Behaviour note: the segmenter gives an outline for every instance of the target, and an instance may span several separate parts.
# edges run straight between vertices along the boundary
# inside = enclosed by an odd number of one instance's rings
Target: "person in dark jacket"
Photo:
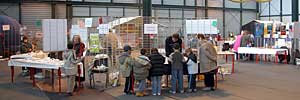
[[[172,66],[171,70],[172,74],[171,85],[172,83],[172,90],[171,88],[170,93],[175,94],[176,92],[177,87],[176,85],[178,80],[178,91],[179,89],[180,93],[184,93],[183,84],[183,62],[185,62],[184,57],[180,52],[180,48],[179,44],[175,44],[174,47],[174,52],[170,55],[169,60],[170,61]]]
[[[182,39],[180,39],[179,34],[173,34],[172,36],[168,37],[165,41],[165,49],[166,55],[168,58],[170,54],[174,52],[173,48],[175,43],[179,44],[179,51],[182,52]]]
[[[151,48],[151,53],[153,54],[149,55],[150,63],[152,65],[150,69],[150,74],[152,82],[152,93],[154,96],[157,95],[161,95],[161,79],[164,73],[164,65],[165,57],[164,57],[161,55],[159,53],[157,48],[153,48],[152,50]]]

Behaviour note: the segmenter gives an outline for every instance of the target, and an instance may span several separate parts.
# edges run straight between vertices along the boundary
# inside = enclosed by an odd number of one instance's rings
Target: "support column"
[[[242,29],[243,17],[243,5],[244,4],[240,3],[240,32]]]
[[[300,0],[292,0],[292,22],[298,22],[299,20],[299,3],[298,5],[299,1]],[[294,50],[299,48],[299,39],[298,38],[294,38],[292,44],[292,51],[296,51]],[[292,59],[291,59],[294,63],[295,57],[294,59],[294,54],[295,53],[291,52],[292,56]]]
[[[143,24],[149,24],[153,22],[151,22],[152,10],[152,0],[143,0]],[[147,35],[143,34],[143,43],[142,47],[145,48],[151,48],[150,41],[151,43],[149,35]],[[141,33],[143,33],[142,31]]]
[[[299,7],[299,3],[298,5],[299,0],[292,0],[292,22],[298,22],[299,20],[299,8],[298,10]]]
[[[222,25],[223,29],[223,39],[227,38],[226,37],[226,30],[225,27],[226,23],[225,19],[226,21],[225,14],[225,0],[223,0],[223,11],[222,9],[223,15],[223,27]]]
[[[283,8],[282,4],[283,2],[282,1],[284,0],[280,0],[280,22],[282,22],[283,20],[282,16],[283,18],[283,13],[282,12]]]
[[[205,0],[205,16],[204,14],[205,19],[208,19],[208,0]]]

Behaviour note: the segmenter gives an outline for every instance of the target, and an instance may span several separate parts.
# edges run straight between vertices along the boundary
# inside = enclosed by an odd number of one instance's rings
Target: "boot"
[[[141,92],[137,92],[136,95],[138,97],[143,97],[145,95]]]

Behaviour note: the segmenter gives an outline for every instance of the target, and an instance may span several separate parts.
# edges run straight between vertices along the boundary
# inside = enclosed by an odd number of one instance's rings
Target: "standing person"
[[[67,46],[67,50],[63,52],[63,58],[64,64],[63,69],[64,67],[64,72],[67,78],[67,94],[71,96],[73,95],[73,92],[75,84],[75,77],[77,73],[77,63],[81,62],[79,61],[81,60],[76,60],[75,51],[73,49],[73,44],[71,43],[70,42]]]
[[[73,49],[75,50],[76,58],[81,58],[83,55],[83,53],[85,49],[85,45],[81,40],[80,36],[78,35],[74,35],[73,38],[73,42],[72,40],[73,44]],[[85,81],[85,67],[83,66],[81,70],[83,71],[80,71],[84,73],[80,73],[84,76],[82,78],[81,75],[76,76],[76,77],[75,81],[79,81],[78,79],[80,78],[80,80],[81,83]],[[77,84],[75,84],[75,89],[77,89]],[[82,84],[78,84],[79,86],[83,86]],[[84,66],[84,61],[82,61],[82,62]]]
[[[131,52],[132,50],[130,46],[128,45],[126,45],[123,47],[124,53],[121,54],[121,56],[119,56],[118,60],[121,73],[122,73],[122,77],[126,78],[125,83],[124,92],[123,90],[124,94],[130,94],[134,92],[134,86],[133,88],[134,81],[133,74],[132,70],[133,71],[134,60],[131,56]]]
[[[187,53],[188,60],[186,61],[187,63],[188,75],[189,73],[188,78],[188,92],[195,92],[197,91],[196,86],[196,75],[198,74],[198,70],[197,59],[196,55],[193,53],[191,48],[189,48],[185,50],[186,55]]]
[[[182,52],[182,46],[181,48],[182,44],[182,38],[181,40],[179,34],[173,34],[172,36],[168,37],[165,41],[165,49],[166,55],[168,58],[170,54],[174,52],[173,48],[174,46],[174,44],[178,44],[179,46],[179,51]]]
[[[180,34],[174,33],[173,35],[166,38],[165,43],[165,49],[166,55],[164,56],[169,57],[170,54],[174,52],[173,48],[174,46],[174,44],[179,44],[179,52],[183,51],[182,50],[182,40],[179,35]],[[165,85],[169,83],[167,83],[168,76],[167,76],[163,78],[163,86],[167,86]],[[167,73],[165,74],[171,74],[171,65],[169,62],[168,67],[170,69],[166,70]]]
[[[178,44],[174,44],[174,51],[169,57],[170,63],[171,61],[172,68],[171,66],[172,80],[171,78],[172,90],[171,89],[170,93],[175,94],[176,92],[176,86],[177,88],[176,84],[178,81],[178,85],[179,89],[178,89],[180,93],[184,93],[183,84],[183,67],[184,57],[180,52],[180,45]]]
[[[32,45],[28,42],[28,38],[25,36],[24,35],[21,45],[21,53],[23,54],[24,53],[28,53],[32,51]],[[28,70],[26,67],[22,67],[22,76],[28,76],[29,75]]]
[[[237,36],[235,41],[234,44],[233,49],[236,54],[237,54],[236,58],[238,59],[238,55],[239,57],[238,53],[238,49],[241,45],[241,37],[243,36],[243,32],[241,32],[241,34]]]
[[[245,30],[244,32],[243,30],[243,34],[241,38],[240,47],[251,47],[253,42],[251,38],[251,36],[250,32]],[[242,55],[241,59],[246,60],[250,59],[250,55],[246,55],[247,57],[248,58],[245,57],[244,59]]]
[[[153,54],[149,55],[149,57],[151,66],[150,73],[152,84],[152,95],[154,96],[159,95],[160,97],[161,93],[161,79],[164,73],[164,67],[165,57],[164,57],[161,55],[159,53],[157,48],[153,48],[152,50],[151,48],[151,53]]]
[[[204,38],[204,40],[202,40],[202,43],[200,47],[198,52],[199,52],[200,69],[200,73],[204,73],[204,82],[206,87],[201,90],[214,90],[214,75],[216,71],[217,67],[217,53],[215,49],[213,44],[206,39],[208,38]]]
[[[135,61],[133,68],[134,78],[139,82],[138,91],[136,92],[136,96],[139,97],[145,96],[148,95],[144,90],[145,89],[146,79],[149,75],[149,71],[151,64],[150,66],[150,61],[148,57],[144,55],[146,55],[146,49],[141,49],[140,53],[141,55],[136,58]]]

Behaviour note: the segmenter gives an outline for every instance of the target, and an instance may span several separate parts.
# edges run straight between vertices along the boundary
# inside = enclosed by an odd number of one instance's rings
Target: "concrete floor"
[[[99,92],[99,90],[95,89],[91,89],[87,88],[88,84],[86,81],[86,87],[78,94],[74,96],[70,97],[66,96],[63,94],[60,95],[54,92],[42,91],[37,88],[32,88],[30,79],[25,79],[22,77],[17,77],[14,85],[10,84],[9,69],[6,65],[6,63],[0,63],[0,100],[18,100],[22,99],[39,100],[82,100],[86,99],[91,100],[200,100],[265,100],[300,100],[300,82],[299,78],[300,74],[300,70],[298,70],[296,66],[292,65],[276,64],[271,63],[267,64],[258,64],[246,62],[236,64],[236,71],[234,74],[225,76],[225,80],[220,80],[216,91],[209,92],[199,91],[195,93],[190,93],[178,94],[172,95],[168,93],[168,89],[164,89],[161,96],[136,97],[132,95],[123,95],[122,92],[123,86],[115,88],[109,89],[103,92]],[[199,89],[204,86],[201,80],[198,84]],[[21,71],[17,71],[16,74],[19,72]]]

